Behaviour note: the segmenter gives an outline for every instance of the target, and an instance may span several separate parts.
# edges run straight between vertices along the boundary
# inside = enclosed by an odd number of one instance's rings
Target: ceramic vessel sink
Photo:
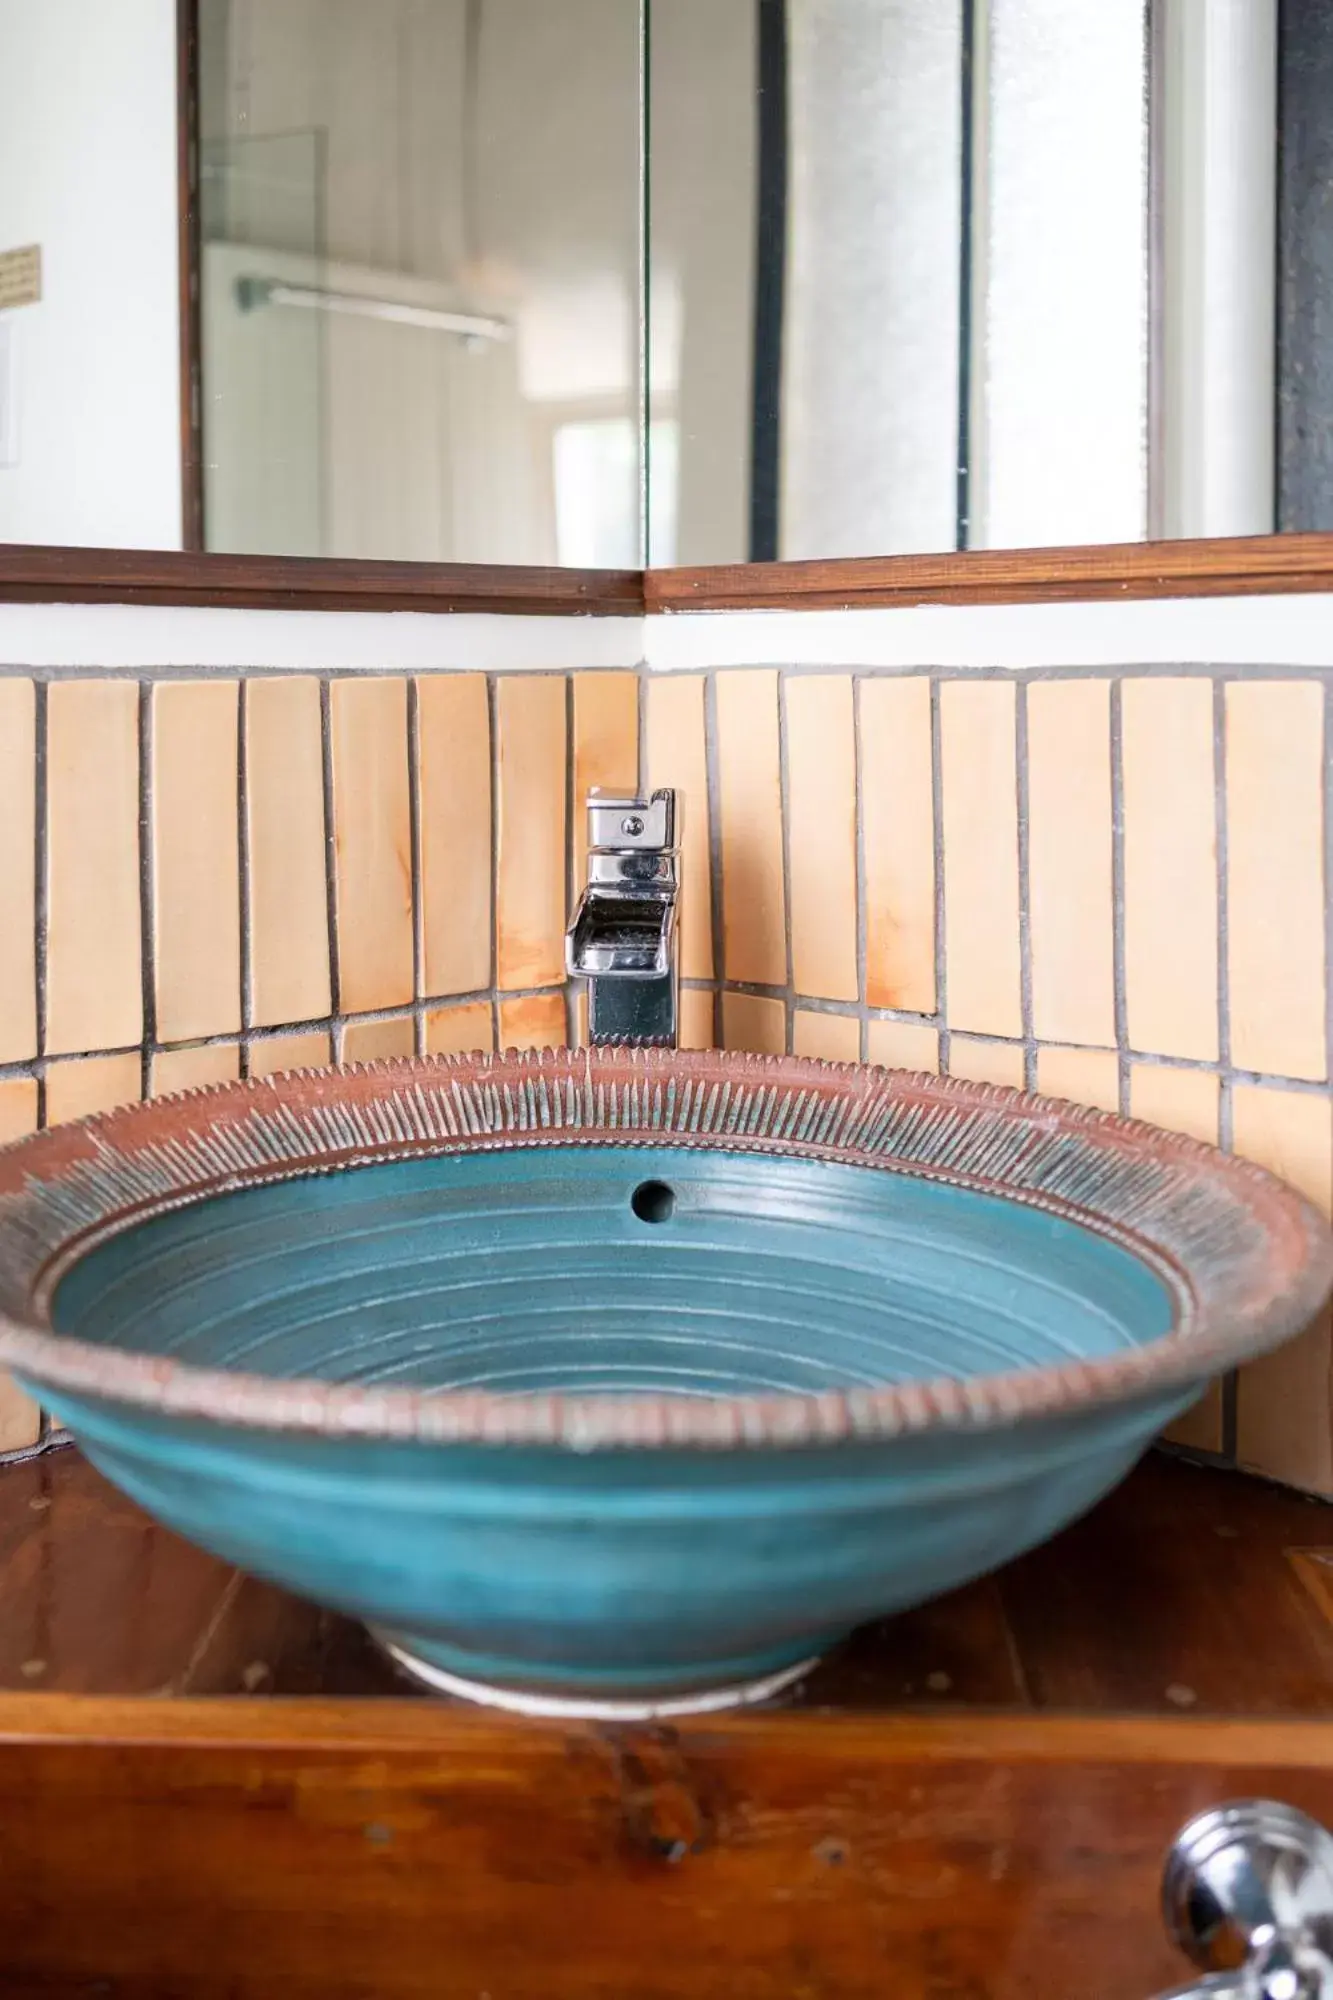
[[[1264,1173],[1180,1137],[994,1087],[792,1059],[599,1049],[405,1063],[271,1079],[165,1099],[40,1135],[0,1154],[0,1355],[74,1432],[102,1471],[163,1520],[221,1555],[361,1619],[434,1684],[537,1709],[647,1714],[763,1697],[858,1622],[950,1588],[1048,1535],[1105,1492],[1209,1379],[1302,1328],[1333,1280],[1329,1231],[1303,1200]]]

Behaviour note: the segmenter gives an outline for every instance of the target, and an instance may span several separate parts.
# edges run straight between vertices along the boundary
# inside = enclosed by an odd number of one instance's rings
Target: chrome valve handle
[[[1197,1815],[1178,1835],[1165,1866],[1162,1894],[1164,1920],[1171,1937],[1206,1977],[1158,2000],[1333,2000],[1333,1838],[1320,1824],[1291,1807],[1268,1800],[1242,1800]]]

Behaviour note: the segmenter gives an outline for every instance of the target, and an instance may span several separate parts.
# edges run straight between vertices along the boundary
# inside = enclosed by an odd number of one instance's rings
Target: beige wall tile
[[[112,1109],[141,1097],[141,1059],[137,1053],[90,1058],[53,1064],[46,1074],[46,1116],[48,1125],[54,1125]]]
[[[341,1063],[345,1065],[411,1056],[415,1049],[415,1024],[409,1017],[384,1020],[357,1021],[346,1023],[341,1032]]]
[[[1024,1053],[1022,1047],[1009,1043],[989,1042],[955,1034],[950,1039],[949,1072],[951,1076],[1021,1088],[1024,1082]]]
[[[640,677],[636,673],[615,671],[588,671],[573,675],[573,751],[571,853],[571,894],[582,888],[586,875],[586,797],[591,789],[634,794],[638,784],[638,720]]]
[[[239,689],[235,681],[159,683],[152,691],[153,890],[157,1035],[166,1041],[239,1030],[241,969],[238,806]]]
[[[1217,892],[1212,687],[1201,679],[1127,679],[1122,694],[1126,1004],[1130,1046],[1149,1052],[1211,1060],[1218,1055],[1217,984]]]
[[[727,979],[785,986],[787,976],[777,675],[765,669],[720,672],[716,679],[717,725],[722,859],[723,945]]]
[[[494,1027],[490,1003],[469,1002],[458,1006],[432,1010],[426,1015],[426,1049],[429,1054],[469,1054],[475,1051],[491,1051],[494,1046]]]
[[[1333,1420],[1330,1413],[1330,1370],[1333,1354],[1329,1312],[1326,1307],[1306,1331],[1274,1353],[1239,1371],[1237,1400],[1237,1451],[1242,1465],[1311,1491],[1333,1494]],[[1298,1188],[1327,1216],[1333,1208],[1333,1108],[1326,1097],[1267,1088],[1237,1086],[1233,1096],[1233,1140],[1235,1152],[1263,1164]]]
[[[0,1452],[22,1450],[36,1443],[40,1435],[40,1412],[37,1404],[28,1397],[7,1373],[0,1371]],[[37,1114],[37,1087],[34,1079],[22,1077],[0,1080],[0,1144],[7,1144],[35,1130]]]
[[[1135,1064],[1131,1067],[1129,1108],[1131,1115],[1168,1130],[1178,1131],[1211,1144],[1218,1142],[1220,1086],[1218,1077],[1212,1072],[1179,1068],[1171,1065]]]
[[[37,1124],[37,1085],[35,1079],[28,1077],[17,1077],[0,1080],[0,1145],[7,1144],[34,1131]]]
[[[411,818],[409,796],[406,681],[362,676],[334,682],[331,691],[338,967],[341,1007],[350,1012],[392,1007],[414,998]]]
[[[143,1031],[140,902],[138,689],[125,681],[70,681],[52,684],[48,697],[48,845],[47,1048],[57,1054],[138,1043]]]
[[[239,1076],[239,1049],[233,1045],[215,1045],[164,1051],[153,1056],[151,1070],[151,1090],[154,1097],[234,1080]]]
[[[564,978],[564,933],[568,917],[566,865],[566,697],[563,677],[513,675],[501,677],[497,685],[498,760],[499,772],[497,929],[499,985],[505,989],[553,985]]]
[[[319,685],[304,675],[249,678],[245,687],[247,799],[252,1005],[255,1024],[270,1025],[325,1016],[331,1011],[330,993],[325,814]]]
[[[564,996],[562,991],[500,1000],[500,1047],[521,1049],[564,1046],[568,1040]]]
[[[1115,1041],[1113,946],[1112,823],[1108,681],[1072,680],[1032,683],[1027,694],[1029,830],[1029,892],[1034,1030],[1038,1037],[1111,1046]]]
[[[680,1047],[690,1049],[708,1049],[713,1047],[716,1039],[714,1021],[714,993],[699,989],[683,989],[680,995]]]
[[[1179,1131],[1214,1145],[1218,1140],[1220,1090],[1218,1076],[1206,1071],[1190,1070],[1167,1065],[1135,1064],[1130,1071],[1130,1114],[1168,1130]],[[1214,1382],[1197,1404],[1168,1428],[1165,1435],[1174,1442],[1197,1449],[1221,1452],[1224,1445],[1224,1428],[1222,1384]]]
[[[936,1009],[935,863],[930,684],[926,677],[863,679],[859,692],[867,948],[867,1001],[872,1006],[930,1013]]]
[[[319,1030],[295,1034],[267,1037],[254,1041],[250,1047],[249,1068],[252,1078],[299,1069],[325,1067],[331,1062],[330,1036],[327,1031]]]
[[[1314,682],[1231,682],[1226,689],[1228,963],[1231,1055],[1237,1067],[1318,1080],[1327,1074],[1324,959],[1323,689]]]
[[[36,1053],[35,954],[35,691],[27,680],[0,680],[0,937],[5,941],[0,956],[0,1061],[16,1061]]]
[[[492,761],[486,680],[481,674],[440,673],[417,680],[424,988],[430,996],[488,989],[492,981]]]
[[[793,1050],[799,1055],[840,1062],[856,1062],[860,1054],[860,1022],[857,1018],[799,1009],[794,1013],[793,1030]]]
[[[1012,682],[952,681],[940,689],[948,1017],[951,1025],[981,1033],[1021,1035],[1017,803],[1015,751],[1015,690]]]
[[[726,1049],[745,1052],[781,1054],[786,1052],[786,1012],[784,1004],[778,1000],[730,992],[723,995],[723,1041]]]
[[[701,677],[689,675],[650,677],[646,685],[646,782],[650,788],[669,786],[677,789],[682,831],[680,926],[682,974],[687,978],[709,979],[713,974],[712,915],[709,806],[705,728],[705,683]]]
[[[870,1062],[881,1066],[931,1073],[939,1070],[939,1035],[935,1028],[916,1023],[872,1020],[868,1025],[867,1057]]]
[[[790,893],[794,990],[815,997],[853,1001],[858,997],[855,725],[851,676],[788,676],[786,683]]]
[[[1113,1051],[1043,1047],[1037,1051],[1036,1088],[1043,1094],[1110,1111],[1117,1111],[1119,1104],[1118,1058]]]

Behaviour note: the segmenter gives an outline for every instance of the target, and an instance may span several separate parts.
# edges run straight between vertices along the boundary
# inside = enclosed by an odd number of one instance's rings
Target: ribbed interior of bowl
[[[218,1369],[344,1384],[516,1394],[665,1393],[695,1397],[818,1393],[948,1377],[957,1380],[1101,1357],[1159,1338],[1172,1326],[1174,1299],[1164,1279],[1137,1255],[1075,1222],[987,1194],[837,1163],[611,1145],[584,1149],[537,1148],[380,1164],[223,1195],[129,1229],[73,1265],[54,1296],[55,1327],[80,1339]]]

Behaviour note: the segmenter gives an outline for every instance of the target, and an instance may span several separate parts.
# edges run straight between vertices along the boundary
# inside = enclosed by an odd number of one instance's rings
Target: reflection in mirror
[[[1149,535],[1224,535],[1333,524],[1333,353],[1320,331],[1333,245],[1326,194],[1333,148],[1333,7],[1304,0],[1275,0],[653,0],[649,39],[649,305],[651,406],[659,426],[675,426],[674,502],[650,492],[650,560],[691,563],[1132,540]]]
[[[0,540],[179,548],[199,485],[205,548],[340,557],[635,566],[640,560],[641,48],[636,0],[182,0],[181,20],[194,25],[195,73],[178,108],[176,0],[0,0]],[[197,226],[182,285],[179,256],[177,112],[188,122],[197,96]],[[197,299],[200,395],[185,429],[187,474],[182,515],[181,297]],[[43,295],[5,308],[3,252],[40,247]]]
[[[204,521],[208,548],[342,556],[631,566],[638,560],[639,10],[613,0],[200,0]]]

